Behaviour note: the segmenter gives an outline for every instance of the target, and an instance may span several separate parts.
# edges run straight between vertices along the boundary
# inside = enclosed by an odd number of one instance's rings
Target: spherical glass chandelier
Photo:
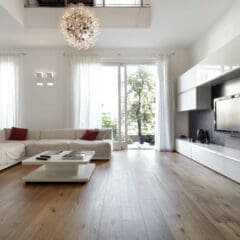
[[[87,7],[82,4],[70,4],[65,10],[61,18],[60,23],[60,29],[66,41],[73,47],[79,49],[87,49],[95,44],[97,37],[100,33],[99,20],[94,15],[92,11]]]

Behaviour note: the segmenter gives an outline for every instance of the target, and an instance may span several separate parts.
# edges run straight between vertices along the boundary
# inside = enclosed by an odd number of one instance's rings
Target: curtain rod
[[[175,52],[172,52],[168,53],[159,53],[158,56],[160,57],[165,55],[170,56],[175,56]]]
[[[89,55],[77,53],[69,53],[65,52],[64,51],[63,56],[78,56],[89,57],[89,56],[105,58],[121,57],[130,58],[142,58],[141,56],[133,57],[135,56],[131,57],[127,56],[123,56],[121,52],[120,54],[119,52],[115,54],[112,55],[114,56],[101,56],[98,54],[94,54],[94,53]],[[167,53],[168,52],[164,53],[160,53],[152,56],[147,57],[145,57],[149,59],[163,56],[165,55],[170,56],[174,56],[175,54],[175,52],[171,52]]]
[[[131,63],[129,64],[136,62],[143,64],[147,64],[151,63],[156,62],[159,57],[154,56],[148,57],[140,57],[142,56],[135,57],[123,56],[119,55],[111,56],[105,56],[91,55],[85,56],[87,55],[71,54],[65,54],[62,56],[69,57],[74,56],[85,57],[89,57],[98,58],[100,62],[104,64],[109,63],[113,63],[122,64]]]
[[[88,55],[79,53],[68,53],[64,52],[63,55],[64,56],[75,56],[90,57],[101,57],[97,54],[92,54]]]

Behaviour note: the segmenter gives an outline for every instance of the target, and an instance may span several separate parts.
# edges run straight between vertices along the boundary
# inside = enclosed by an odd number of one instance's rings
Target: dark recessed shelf
[[[89,6],[93,6],[94,5],[94,1],[92,0],[66,0],[68,1],[62,0],[38,0],[38,3],[40,7],[64,7],[68,4],[73,3],[73,4],[82,3],[85,5]]]

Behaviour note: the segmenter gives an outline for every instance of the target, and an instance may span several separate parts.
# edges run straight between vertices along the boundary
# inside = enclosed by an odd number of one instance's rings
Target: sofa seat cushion
[[[24,158],[25,154],[25,144],[21,143],[15,143],[3,142],[5,143],[0,143],[0,165],[4,165],[14,163],[12,162],[16,162]]]
[[[28,157],[31,156],[38,154],[44,151],[52,150],[61,151],[59,150],[65,151],[69,150],[69,146],[70,140],[58,139],[50,139],[46,140],[42,140],[31,142],[27,144],[26,145],[26,154]]]
[[[38,142],[38,140],[24,140],[20,141],[14,140],[5,140],[4,143],[8,143],[19,144],[20,143],[26,146],[27,145],[31,143]]]
[[[95,155],[94,155],[93,159],[110,159],[111,155],[111,151],[112,147],[111,145],[111,141],[107,140],[101,140],[103,141],[96,140],[92,141],[80,140],[75,140],[70,142],[69,150],[76,150],[91,151],[95,151]]]

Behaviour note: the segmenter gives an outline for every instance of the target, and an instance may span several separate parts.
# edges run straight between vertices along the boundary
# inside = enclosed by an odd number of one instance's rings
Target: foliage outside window
[[[142,144],[145,142],[149,142],[152,145],[154,145],[154,135],[155,115],[154,111],[156,99],[155,96],[155,82],[151,73],[147,69],[142,66],[140,66],[136,72],[129,75],[128,80],[128,104],[129,102],[128,111],[128,117],[129,135],[137,130],[139,143]]]

